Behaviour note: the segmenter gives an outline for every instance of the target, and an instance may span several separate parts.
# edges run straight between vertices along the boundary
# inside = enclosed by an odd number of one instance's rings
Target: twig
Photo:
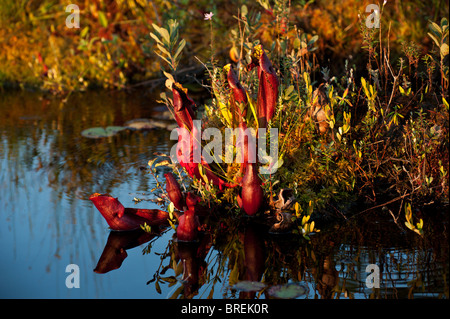
[[[149,86],[153,88],[154,87],[161,85],[163,85],[166,80],[166,77],[162,77],[160,78],[147,80],[134,84],[127,86],[127,88],[132,88],[142,86]],[[184,75],[185,77],[190,72],[199,73],[203,71],[204,69],[203,67],[196,65],[197,66],[193,66],[189,67],[176,71],[174,75],[179,77]]]
[[[348,220],[348,218],[340,211],[332,205],[331,204],[327,204],[330,206],[337,212],[346,220]]]
[[[394,72],[393,72],[389,62],[386,63],[394,79],[393,87],[392,90],[389,102],[388,103],[387,109],[389,110],[389,108],[393,98],[397,82],[397,81],[401,74],[403,65],[403,59],[400,59],[400,64],[399,72],[397,76],[394,75]],[[385,58],[386,60],[386,55]],[[386,113],[388,113],[387,111]]]
[[[413,189],[413,191],[409,193],[402,195],[384,203],[367,209],[360,212],[356,214],[351,217],[352,218],[359,215],[372,210],[375,209],[379,208],[397,201],[402,199],[413,194],[414,192],[420,188],[421,187],[416,187],[418,188]]]

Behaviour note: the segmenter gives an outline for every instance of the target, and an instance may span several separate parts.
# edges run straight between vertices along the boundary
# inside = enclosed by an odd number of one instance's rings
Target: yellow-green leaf
[[[106,28],[108,25],[108,21],[105,14],[103,13],[105,12],[99,11],[98,12],[98,18],[101,25],[101,26]]]
[[[447,55],[449,54],[449,45],[445,43],[443,43],[440,48],[441,58],[443,58]]]

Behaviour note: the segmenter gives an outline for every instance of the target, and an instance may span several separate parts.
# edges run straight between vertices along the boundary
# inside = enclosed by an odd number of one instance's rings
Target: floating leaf
[[[95,127],[83,130],[81,133],[82,136],[89,138],[101,138],[108,137],[112,136],[125,129],[127,128],[120,126],[109,126],[105,128],[101,127]]]
[[[147,130],[154,129],[155,127],[154,123],[151,121],[147,119],[137,119],[126,122],[124,125],[128,128],[139,130]]]
[[[126,128],[138,130],[143,130],[162,129],[168,129],[168,127],[172,127],[172,123],[157,120],[149,119],[137,119],[126,122],[124,125]]]
[[[238,282],[234,285],[231,287],[234,289],[247,292],[253,291],[257,291],[261,290],[267,286],[264,283],[255,281],[247,281],[243,280],[245,281],[240,281]]]
[[[282,299],[292,299],[297,298],[304,295],[308,293],[308,288],[305,284],[301,283],[287,283],[289,284],[272,286],[268,291],[269,294],[274,297]]]

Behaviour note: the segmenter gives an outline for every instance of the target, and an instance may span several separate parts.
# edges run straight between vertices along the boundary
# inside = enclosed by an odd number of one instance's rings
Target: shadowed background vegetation
[[[149,0],[68,1],[26,0],[13,1],[1,0],[0,12],[0,83],[4,86],[29,86],[59,92],[85,89],[89,87],[128,88],[140,83],[149,84],[148,80],[162,76],[160,60],[154,52],[156,45],[149,35],[153,29],[151,24],[165,25],[169,19],[176,19],[180,24],[180,31],[187,42],[180,69],[185,69],[198,64],[194,56],[207,61],[210,55],[210,28],[203,18],[206,12],[213,12],[214,51],[224,64],[229,60],[229,51],[234,46],[239,47],[237,24],[237,9],[245,3],[251,15],[261,14],[259,24],[251,26],[252,38],[258,38],[267,47],[280,38],[294,35],[298,31],[311,37],[318,35],[315,63],[330,67],[332,74],[338,74],[344,70],[344,62],[347,58],[350,64],[355,64],[362,73],[368,60],[363,54],[363,36],[360,31],[358,14],[365,19],[368,14],[364,10],[369,1],[274,1],[227,1]],[[384,21],[392,22],[389,38],[392,59],[402,55],[406,44],[413,44],[418,53],[431,51],[434,42],[427,36],[429,20],[438,21],[449,14],[447,1],[434,0],[429,2],[415,1],[389,1],[384,8],[382,29],[389,27]],[[65,22],[70,12],[66,13],[64,8],[73,2],[80,7],[80,28],[67,29]],[[289,7],[289,13],[282,7]]]

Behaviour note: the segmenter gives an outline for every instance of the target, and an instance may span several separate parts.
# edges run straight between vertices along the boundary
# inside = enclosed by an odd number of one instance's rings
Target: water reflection
[[[121,232],[111,231],[108,237],[106,244],[98,262],[94,270],[95,273],[103,274],[115,269],[121,268],[122,263],[128,255],[125,250],[127,250],[146,243],[157,236],[157,234],[151,234],[138,229],[133,231]]]
[[[81,136],[81,131],[89,127],[119,125],[136,118],[151,118],[159,110],[152,95],[99,92],[71,96],[66,104],[38,93],[13,92],[0,94],[0,247],[3,253],[0,263],[0,297],[33,298],[321,298],[448,298],[448,214],[437,212],[435,219],[424,220],[429,229],[424,239],[413,233],[401,231],[388,215],[368,216],[359,220],[343,222],[339,225],[320,225],[321,232],[312,236],[310,243],[290,234],[280,235],[270,234],[266,225],[243,218],[218,219],[216,213],[200,221],[208,226],[196,243],[179,243],[172,228],[153,229],[151,234],[140,231],[126,233],[110,232],[103,218],[88,199],[93,192],[109,193],[119,198],[125,207],[160,208],[146,200],[136,204],[133,197],[151,198],[150,190],[155,186],[153,178],[145,169],[148,161],[156,151],[167,153],[170,148],[169,132],[163,130],[141,131],[123,131],[111,138],[89,139]],[[66,289],[64,268],[71,263],[79,265],[81,273],[80,289]],[[380,289],[366,288],[367,264],[376,264],[380,270]],[[160,176],[165,173],[161,167]]]
[[[5,254],[0,262],[1,278],[0,297],[80,297],[113,296],[119,292],[104,291],[105,281],[97,281],[92,272],[98,257],[96,253],[103,248],[104,237],[108,232],[107,226],[87,198],[95,191],[111,192],[123,198],[126,206],[158,208],[147,201],[138,205],[133,204],[133,197],[145,197],[154,185],[153,179],[143,169],[155,151],[166,152],[170,147],[169,132],[164,130],[142,131],[125,131],[113,137],[95,140],[82,137],[81,130],[97,126],[119,125],[136,118],[150,118],[158,109],[153,96],[144,94],[127,95],[123,93],[105,92],[93,92],[81,95],[73,94],[65,105],[59,100],[35,92],[1,92],[0,100],[0,245]],[[80,290],[65,288],[65,266],[71,263],[78,264],[82,274]]]
[[[168,284],[167,298],[302,298],[338,299],[343,298],[357,299],[380,298],[448,298],[448,269],[446,269],[448,254],[439,256],[431,249],[425,250],[416,246],[404,247],[409,243],[416,240],[405,235],[393,236],[399,247],[384,247],[375,242],[367,242],[364,234],[351,232],[356,228],[354,223],[313,236],[311,242],[306,242],[293,235],[276,236],[268,233],[268,227],[258,224],[232,220],[226,221],[222,220],[216,224],[212,223],[211,231],[197,243],[178,243],[174,237],[161,257],[162,261],[159,269],[148,283],[154,285],[160,292],[163,285]],[[365,282],[370,273],[365,269],[372,263],[379,268],[379,288],[369,288]],[[384,224],[385,230],[378,234],[382,237],[394,232],[397,226],[387,220]],[[347,234],[356,234],[357,244],[348,241]],[[168,289],[178,283],[176,291]],[[442,248],[447,249],[445,243]]]

